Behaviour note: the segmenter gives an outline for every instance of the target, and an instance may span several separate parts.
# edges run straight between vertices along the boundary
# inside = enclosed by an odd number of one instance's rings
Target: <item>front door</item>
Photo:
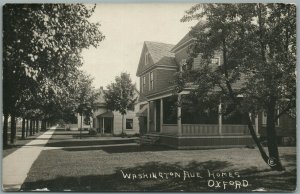
[[[108,118],[104,118],[104,133],[112,133],[113,131],[113,118],[106,117]]]

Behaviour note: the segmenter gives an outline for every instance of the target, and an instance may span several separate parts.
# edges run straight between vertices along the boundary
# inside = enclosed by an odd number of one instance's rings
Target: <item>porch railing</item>
[[[249,134],[248,131],[247,125],[240,125],[226,124],[222,125],[221,131],[219,131],[219,125],[217,124],[182,124],[182,135],[185,136],[203,136],[208,135],[206,136],[213,135],[244,135]]]
[[[221,131],[219,131],[219,125],[217,124],[182,124],[182,136],[211,136],[226,135],[248,135],[249,133],[247,126],[248,125],[244,125],[224,124],[222,126]],[[161,132],[162,134],[177,135],[178,133],[178,128],[177,124],[163,124],[162,127],[163,128]]]
[[[177,135],[178,131],[178,125],[176,124],[163,124],[162,126],[163,130],[160,132],[164,134]]]

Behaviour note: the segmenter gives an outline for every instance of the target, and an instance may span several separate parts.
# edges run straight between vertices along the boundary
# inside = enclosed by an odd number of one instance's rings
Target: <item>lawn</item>
[[[69,135],[56,132],[46,146],[48,149],[43,151],[33,165],[24,184],[22,186],[22,191],[29,191],[41,189],[45,189],[51,191],[80,191],[84,192],[91,191],[195,191],[199,192],[220,191],[234,191],[238,192],[258,190],[261,191],[293,191],[296,187],[296,147],[281,147],[280,151],[282,162],[287,170],[280,172],[270,170],[260,157],[259,153],[256,149],[244,148],[219,149],[203,150],[174,150],[166,147],[148,146],[141,147],[132,143],[132,140],[124,138],[119,143],[116,139],[99,141],[99,139],[72,139]]]

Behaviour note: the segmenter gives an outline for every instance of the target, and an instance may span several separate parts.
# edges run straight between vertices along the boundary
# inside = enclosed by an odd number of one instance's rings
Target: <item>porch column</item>
[[[163,133],[163,100],[161,97],[160,102],[160,132]]]
[[[146,102],[148,103],[147,106],[148,104],[147,113],[147,133],[149,133],[150,125],[150,101]]]
[[[218,106],[218,121],[219,131],[218,131],[220,136],[221,134],[222,136],[222,105],[221,102]]]
[[[256,135],[258,136],[259,135],[258,126],[258,114],[256,114],[255,119],[255,127]]]
[[[182,134],[182,130],[181,115],[181,105],[180,100],[181,102],[181,94],[178,94],[178,100],[177,113],[177,117],[178,131],[178,136],[181,136]]]
[[[104,117],[102,117],[102,134],[104,134]]]

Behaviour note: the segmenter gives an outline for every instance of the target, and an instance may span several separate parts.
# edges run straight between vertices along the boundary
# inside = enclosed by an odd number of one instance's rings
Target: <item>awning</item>
[[[108,111],[106,112],[101,114],[96,117],[107,117],[111,118],[115,116],[114,115],[112,111]]]
[[[148,105],[144,105],[136,114],[137,117],[146,116],[147,116],[147,111]]]

